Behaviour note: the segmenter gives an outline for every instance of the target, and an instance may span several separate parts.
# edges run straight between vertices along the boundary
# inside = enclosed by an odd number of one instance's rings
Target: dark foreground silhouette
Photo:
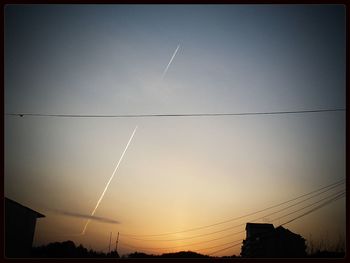
[[[119,258],[118,252],[114,251],[110,253],[97,252],[90,249],[90,251],[81,245],[76,246],[73,241],[66,241],[64,242],[55,242],[44,246],[36,247],[32,248],[32,257],[39,258]],[[209,258],[209,256],[190,251],[180,251],[182,252],[171,253],[167,253],[160,255],[153,255],[140,252],[135,252],[130,254],[125,257],[130,258]]]
[[[324,250],[322,251],[318,251],[308,256],[308,258],[344,258],[345,256],[345,252],[332,251]]]
[[[306,249],[306,240],[300,235],[296,234],[285,228],[281,226],[275,228],[273,224],[257,223],[246,223],[246,238],[243,242],[241,249],[241,256],[247,258],[304,258],[307,256]]]
[[[44,246],[36,247],[32,248],[32,252],[31,256],[34,258],[119,258],[118,252],[114,251],[110,253],[106,253],[94,251],[91,249],[89,250],[81,245],[76,246],[73,241],[66,241],[62,242],[55,242]],[[174,253],[166,253],[159,255],[148,254],[141,252],[135,252],[127,255],[123,255],[122,258],[210,258],[210,256],[201,254],[195,252],[189,251],[182,251]],[[346,252],[338,252],[323,250],[318,250],[312,254],[306,255],[305,258],[344,258]],[[243,258],[239,256],[234,255],[230,256],[225,256],[221,258]]]
[[[45,246],[36,247],[32,248],[32,257],[41,258],[119,258],[118,252],[114,251],[110,253],[96,252],[91,249],[89,250],[82,246],[83,245],[76,246],[73,241],[66,241],[62,242],[57,242],[51,243]]]
[[[135,252],[131,254],[128,255],[128,258],[209,258],[209,256],[200,254],[195,252],[189,251],[179,251],[181,252],[171,253],[165,253],[161,255],[145,254],[146,253]]]

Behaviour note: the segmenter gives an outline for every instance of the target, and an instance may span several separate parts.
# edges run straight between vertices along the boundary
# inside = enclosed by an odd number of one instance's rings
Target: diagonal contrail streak
[[[135,133],[137,129],[137,126],[136,126],[125,148],[114,170],[104,190],[95,207],[91,214],[91,216],[95,216],[94,215],[99,205],[103,198],[105,193],[108,188],[108,187],[116,172],[128,148],[131,141],[132,140]],[[82,235],[84,235],[87,227],[91,219],[88,219],[81,234]]]
[[[169,62],[164,71],[162,75],[162,79],[163,79],[168,70],[168,69],[174,58],[180,46],[181,45],[178,45]]]

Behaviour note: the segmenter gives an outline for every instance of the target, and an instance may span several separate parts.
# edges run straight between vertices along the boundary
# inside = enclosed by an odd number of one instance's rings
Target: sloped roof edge
[[[252,227],[265,228],[274,228],[273,224],[265,223],[246,223],[246,230],[248,227]]]
[[[5,202],[9,202],[17,205],[18,206],[22,207],[26,209],[35,214],[36,214],[36,217],[39,218],[45,217],[46,216],[36,211],[21,204],[13,200],[6,197],[5,198]]]

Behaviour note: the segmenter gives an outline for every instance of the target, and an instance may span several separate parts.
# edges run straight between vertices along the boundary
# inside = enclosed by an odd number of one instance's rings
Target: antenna
[[[116,243],[116,247],[115,251],[118,253],[117,251],[119,238],[119,231],[118,233]]]
[[[110,232],[110,236],[109,245],[109,252],[110,254],[111,246],[111,242],[112,232]]]

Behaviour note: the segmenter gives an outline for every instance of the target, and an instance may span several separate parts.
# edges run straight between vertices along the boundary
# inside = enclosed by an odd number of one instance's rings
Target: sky
[[[140,236],[176,232],[213,224],[255,212],[331,184],[345,178],[345,111],[300,114],[203,117],[114,118],[70,118],[5,116],[5,162],[4,195],[47,216],[37,220],[34,245],[39,246],[50,242],[70,240],[95,250],[108,251],[111,232],[113,248],[119,231],[118,253],[123,254],[139,251],[158,253],[190,250],[209,254],[245,238],[244,224],[248,222],[272,223],[277,226],[300,214],[292,211],[343,189],[343,185],[289,209],[290,215],[278,220],[280,213],[269,216],[262,214],[197,230],[162,236]],[[4,99],[5,113],[80,114],[104,115],[117,114],[173,114],[263,112],[345,108],[345,7],[341,5],[6,5],[5,10],[5,82]],[[309,240],[327,240],[332,246],[345,237],[345,197],[283,226]],[[84,235],[79,235],[101,196],[136,125],[137,130],[94,216],[118,223],[91,220]],[[240,254],[239,245],[214,254],[219,256]],[[164,71],[178,46],[177,51],[166,72]],[[223,230],[240,224],[236,229]]]

